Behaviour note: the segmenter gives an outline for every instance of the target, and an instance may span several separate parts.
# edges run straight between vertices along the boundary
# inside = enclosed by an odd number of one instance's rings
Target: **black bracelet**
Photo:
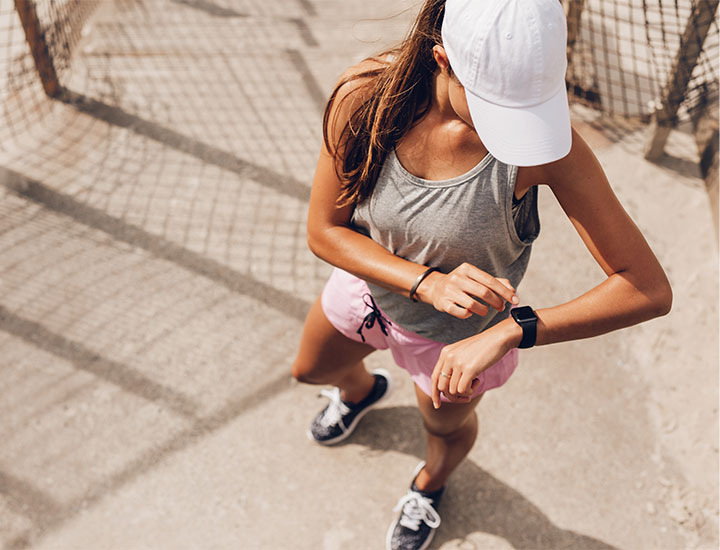
[[[414,283],[409,293],[410,299],[414,302],[418,301],[416,297],[416,292],[419,286],[427,276],[431,273],[439,270],[434,267],[429,268],[418,277]]]

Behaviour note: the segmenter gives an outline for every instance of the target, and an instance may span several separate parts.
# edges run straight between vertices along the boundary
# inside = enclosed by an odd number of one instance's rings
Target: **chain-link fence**
[[[59,93],[59,84],[66,79],[71,68],[72,54],[81,37],[84,25],[98,5],[100,0],[53,0],[36,2],[31,0],[0,0],[0,117],[0,147],[7,146],[9,141],[18,137],[40,121],[52,108],[45,94],[55,96]]]
[[[571,98],[604,112],[647,121],[654,115],[660,115],[663,124],[673,126],[680,122],[699,118],[718,98],[718,41],[717,0],[564,0],[569,22],[569,67],[567,80]],[[103,0],[1,0],[0,5],[0,98],[3,121],[0,132],[0,143],[6,142],[36,123],[50,108],[42,93],[42,89],[54,95],[71,76],[72,54],[82,34],[84,25]],[[139,36],[128,36],[120,25],[108,26],[102,39],[106,53],[112,51],[113,41],[117,44],[141,40]],[[204,8],[218,16],[237,15],[229,2],[202,2]],[[117,0],[129,9],[138,9],[144,3],[138,0]],[[111,54],[98,62],[114,64]],[[143,71],[142,63],[138,60],[137,71]]]
[[[695,137],[700,158],[700,167],[710,194],[714,214],[717,218],[718,137],[718,61],[720,54],[717,12],[718,0],[641,0],[564,0],[568,19],[568,54],[570,59],[567,82],[572,99],[609,114],[640,122],[652,122],[645,149],[645,158],[657,161],[662,155],[670,130],[683,123],[688,123]]]
[[[718,80],[718,23],[715,16],[717,0],[657,0],[653,2],[632,0],[573,0],[567,3],[569,26],[569,50],[570,62],[567,78],[568,88],[575,100],[582,101],[604,112],[647,120],[665,105],[676,113],[676,120],[687,120],[705,108],[709,102],[717,100]],[[686,85],[669,85],[679,76],[686,81]]]

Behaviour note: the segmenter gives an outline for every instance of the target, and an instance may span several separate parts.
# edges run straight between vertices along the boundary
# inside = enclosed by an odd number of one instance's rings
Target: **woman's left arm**
[[[603,282],[577,298],[558,306],[536,310],[538,318],[536,346],[591,337],[636,324],[669,313],[672,302],[672,290],[663,269],[641,233],[618,201],[596,157],[581,137],[573,129],[573,145],[570,153],[562,159],[538,168],[538,176],[549,186],[588,249],[607,276]],[[445,347],[434,370],[432,380],[432,399],[437,408],[440,404],[440,391],[453,401],[465,401],[463,394],[472,393],[472,382],[477,375],[494,364],[509,350],[518,346],[522,337],[521,328],[509,318],[482,333]],[[439,375],[441,371],[453,374],[449,380]]]

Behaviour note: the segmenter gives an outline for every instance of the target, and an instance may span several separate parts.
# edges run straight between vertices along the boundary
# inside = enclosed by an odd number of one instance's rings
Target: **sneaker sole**
[[[387,381],[387,388],[383,396],[374,403],[367,407],[357,415],[351,424],[344,433],[334,438],[322,441],[320,441],[314,438],[309,428],[306,432],[307,437],[312,441],[320,445],[328,446],[339,443],[347,438],[352,434],[358,423],[364,416],[368,412],[375,407],[380,404],[392,393],[393,387],[393,381],[392,377],[388,371],[381,368],[379,368],[372,371],[372,374],[379,374],[385,377]]]

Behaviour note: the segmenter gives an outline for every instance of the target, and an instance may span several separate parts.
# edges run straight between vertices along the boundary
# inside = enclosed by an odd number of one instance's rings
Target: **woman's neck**
[[[478,145],[484,150],[485,149],[473,127],[460,117],[451,104],[449,89],[451,78],[447,72],[438,70],[433,74],[433,84],[430,96],[431,104],[427,115],[429,127],[447,134],[454,141],[470,149],[477,149]]]
[[[403,137],[396,146],[396,153],[401,164],[412,174],[430,180],[443,180],[452,178],[465,173],[478,164],[486,155],[487,151],[472,127],[463,121],[454,110],[448,93],[449,77],[438,70],[433,76],[433,84],[429,99],[431,103],[427,112]]]
[[[434,109],[441,118],[450,121],[454,119],[460,120],[453,108],[450,102],[448,90],[450,82],[450,78],[445,71],[437,70],[433,76],[433,83],[431,97],[432,104],[430,109]]]

